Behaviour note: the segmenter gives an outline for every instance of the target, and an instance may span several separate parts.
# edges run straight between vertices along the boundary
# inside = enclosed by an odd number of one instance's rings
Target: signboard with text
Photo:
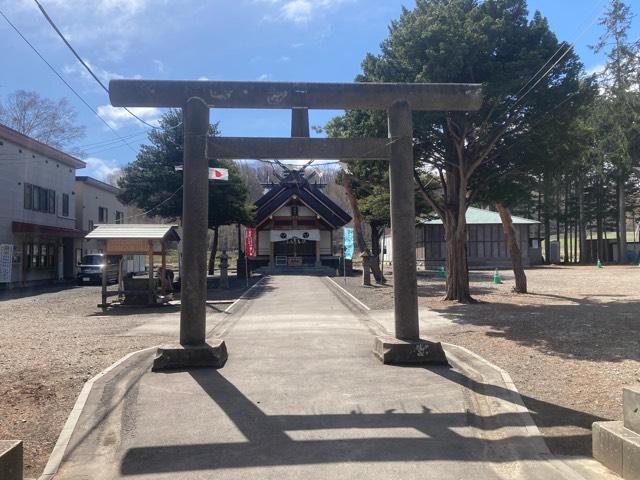
[[[0,244],[0,283],[11,283],[12,270],[13,252],[14,246],[11,244]]]

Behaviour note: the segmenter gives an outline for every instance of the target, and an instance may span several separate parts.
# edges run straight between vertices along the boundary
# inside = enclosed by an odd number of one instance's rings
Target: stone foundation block
[[[22,441],[14,440],[4,441],[0,440],[0,479],[5,480],[23,480],[23,446]]]
[[[626,480],[640,480],[640,435],[635,434],[627,440],[623,441],[623,468],[622,477]]]
[[[613,422],[595,422],[592,429],[593,451],[593,457],[625,480],[640,480],[640,435],[624,427],[623,421],[615,421]]]
[[[628,429],[636,433],[640,434],[640,386],[635,387],[625,387],[623,390],[623,400],[624,426]]]
[[[445,353],[442,347],[441,343],[428,341],[423,339],[417,340],[402,340],[389,336],[380,336],[375,338],[374,349],[374,354],[385,364],[393,364],[400,365],[417,364],[448,365]]]
[[[158,348],[156,356],[154,360],[152,369],[153,371],[172,370],[181,370],[195,368],[222,368],[227,361],[228,355],[224,340],[216,340],[202,345],[192,346],[185,346],[177,344],[165,345]]]

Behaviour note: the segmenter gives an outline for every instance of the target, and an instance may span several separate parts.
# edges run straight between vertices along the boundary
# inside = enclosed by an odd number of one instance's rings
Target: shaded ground
[[[25,447],[25,474],[27,478],[39,476],[85,381],[132,351],[166,342],[176,338],[163,336],[131,336],[124,333],[157,317],[160,312],[176,312],[177,307],[168,306],[152,309],[114,309],[105,314],[96,306],[99,302],[100,290],[99,286],[59,287],[24,289],[0,292],[0,439],[23,439]],[[231,286],[235,289],[222,291],[210,290],[209,299],[214,301],[235,299],[245,290],[244,281]]]
[[[530,294],[517,295],[510,292],[514,284],[512,272],[501,272],[503,285],[491,284],[492,272],[474,272],[471,276],[473,296],[484,303],[473,305],[461,305],[440,301],[444,294],[444,282],[435,271],[419,278],[419,306],[431,308],[454,322],[451,327],[438,332],[438,339],[466,347],[508,371],[522,394],[550,448],[556,454],[590,454],[590,427],[592,422],[599,419],[619,420],[622,416],[622,386],[640,383],[640,268],[608,266],[600,270],[590,267],[543,267],[527,270]],[[361,287],[359,278],[349,278],[347,284],[348,290],[373,309],[393,308],[392,287]],[[571,419],[569,426],[559,426],[558,416]]]

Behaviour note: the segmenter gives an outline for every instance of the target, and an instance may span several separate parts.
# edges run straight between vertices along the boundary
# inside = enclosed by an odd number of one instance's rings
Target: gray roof
[[[82,182],[95,187],[106,191],[112,193],[117,194],[120,192],[120,188],[106,183],[92,177],[86,176],[76,176],[75,178],[76,182]]]
[[[501,220],[498,213],[489,210],[485,210],[473,207],[468,207],[465,218],[467,224],[501,224]],[[513,224],[538,224],[538,221],[516,216],[512,216]],[[419,219],[417,223],[429,225],[438,224],[443,224],[442,219],[438,218],[433,220]]]
[[[91,239],[162,239],[171,241],[180,239],[176,225],[160,224],[99,224],[84,238]]]

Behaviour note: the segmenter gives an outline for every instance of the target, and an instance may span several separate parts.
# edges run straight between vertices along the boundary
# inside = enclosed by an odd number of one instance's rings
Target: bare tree
[[[4,102],[0,102],[0,122],[13,129],[23,134],[31,137],[54,148],[69,150],[74,143],[85,136],[85,127],[77,124],[77,112],[65,97],[56,101],[42,97],[37,92],[22,90],[17,90],[13,93],[8,95]],[[81,153],[76,149],[72,149],[73,153]]]

